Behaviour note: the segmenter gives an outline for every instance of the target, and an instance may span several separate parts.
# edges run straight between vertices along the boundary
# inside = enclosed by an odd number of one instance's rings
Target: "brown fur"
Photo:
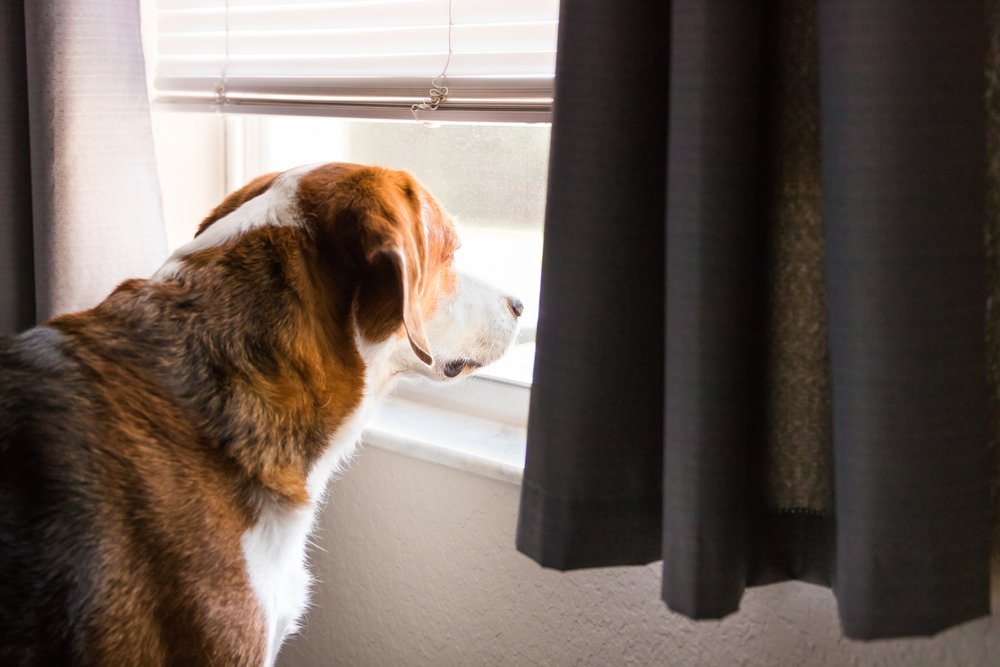
[[[424,327],[423,313],[432,308],[440,289],[453,286],[454,279],[450,264],[458,245],[456,232],[436,202],[429,206],[426,235],[419,184],[407,173],[394,171],[357,169],[352,165],[344,165],[338,170],[317,170],[303,177],[299,185],[301,208],[317,220],[335,222],[337,226],[325,232],[332,238],[339,239],[343,247],[354,247],[355,257],[362,258],[368,269],[361,287],[361,294],[368,307],[358,312],[358,321],[362,334],[377,343],[397,331],[401,319],[415,353],[428,364],[432,361]]]
[[[0,664],[187,665],[260,665],[264,657],[264,622],[245,572],[240,540],[269,498],[292,506],[307,503],[306,476],[337,428],[360,404],[365,367],[354,342],[354,321],[373,340],[408,334],[415,348],[427,351],[422,322],[435,290],[452,288],[450,259],[458,243],[451,225],[433,202],[426,239],[421,227],[421,187],[407,174],[351,165],[330,165],[302,177],[298,195],[306,226],[258,227],[221,247],[205,249],[186,258],[177,277],[164,281],[128,280],[95,309],[62,317],[13,339],[0,340],[0,651]],[[202,223],[199,232],[272,185],[274,174],[259,178],[229,197]]]

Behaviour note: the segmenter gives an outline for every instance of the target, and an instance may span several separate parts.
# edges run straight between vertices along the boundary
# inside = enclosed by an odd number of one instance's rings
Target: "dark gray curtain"
[[[518,539],[519,549],[545,566],[566,569],[663,561],[663,597],[670,608],[696,618],[717,618],[736,611],[745,587],[794,578],[833,587],[847,637],[926,635],[989,612],[990,482],[992,475],[987,349],[986,152],[987,23],[981,2],[930,3],[838,1],[618,3],[613,0],[563,0],[537,351]]]
[[[0,175],[0,334],[15,332],[58,313],[93,306],[124,278],[147,275],[166,257],[166,246],[152,140],[140,31],[138,0],[3,0],[0,15]]]

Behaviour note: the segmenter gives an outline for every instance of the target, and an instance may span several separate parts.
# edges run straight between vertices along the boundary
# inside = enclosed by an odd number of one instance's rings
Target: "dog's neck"
[[[139,332],[148,350],[136,351],[136,357],[154,360],[154,367],[145,371],[198,427],[200,445],[229,459],[252,486],[283,503],[302,504],[309,501],[307,482],[310,471],[345,418],[356,410],[365,392],[365,363],[357,347],[352,313],[353,276],[338,276],[340,287],[318,279],[309,244],[300,237],[302,230],[286,228],[262,228],[225,247],[208,249],[183,261],[171,275],[160,280],[125,282],[99,307],[71,318],[97,318],[105,323],[94,331],[126,327]]]

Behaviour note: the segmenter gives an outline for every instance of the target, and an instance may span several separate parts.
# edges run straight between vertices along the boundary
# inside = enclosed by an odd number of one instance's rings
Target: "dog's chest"
[[[316,510],[315,502],[306,507],[291,509],[274,506],[265,509],[254,526],[244,534],[242,541],[243,552],[250,581],[264,616],[266,631],[267,665],[272,665],[282,641],[287,634],[295,631],[298,619],[308,602],[309,576],[306,567],[306,546]]]
[[[359,440],[368,410],[363,407],[341,427],[325,453],[315,465],[307,480],[307,487],[312,501],[305,507],[288,508],[275,503],[264,508],[255,525],[242,536],[242,549],[251,585],[264,616],[267,635],[267,665],[273,665],[283,640],[298,629],[298,620],[308,604],[310,580],[306,560],[308,538],[329,477],[351,456]]]

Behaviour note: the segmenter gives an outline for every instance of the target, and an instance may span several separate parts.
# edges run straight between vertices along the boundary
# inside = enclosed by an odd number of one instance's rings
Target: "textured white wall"
[[[651,665],[786,666],[881,665],[930,667],[1000,665],[1000,616],[972,622],[932,639],[864,643],[841,640],[832,593],[808,584],[788,583],[748,591],[741,612],[721,622],[696,623],[670,613],[659,600],[659,565],[559,573],[544,570],[514,550],[518,487],[367,446],[342,478],[332,484],[328,504],[320,520],[311,561],[318,580],[303,633],[287,642],[279,661],[281,667],[356,666],[577,665]]]

